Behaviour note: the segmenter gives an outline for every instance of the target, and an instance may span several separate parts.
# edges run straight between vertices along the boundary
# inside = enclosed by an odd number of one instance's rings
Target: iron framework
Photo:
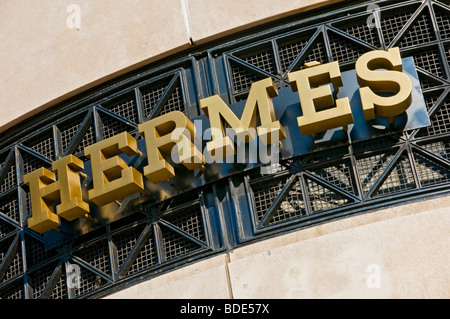
[[[379,1],[380,15],[366,11],[369,2],[336,9],[305,14],[280,25],[270,25],[226,42],[217,44],[156,65],[152,65],[104,85],[53,108],[2,134],[0,144],[0,298],[90,298],[105,295],[112,290],[249,242],[297,229],[407,201],[448,194],[450,173],[450,6],[441,2],[427,0],[401,2]],[[323,147],[313,153],[283,161],[277,165],[255,169],[217,181],[160,203],[146,206],[142,210],[73,240],[57,248],[45,251],[43,238],[26,227],[30,209],[28,189],[23,185],[23,175],[41,166],[51,168],[52,161],[68,154],[83,158],[84,147],[125,130],[138,139],[137,125],[141,122],[172,110],[181,110],[190,118],[200,115],[198,100],[219,93],[227,102],[232,103],[245,99],[252,82],[271,76],[279,88],[288,87],[287,73],[302,68],[305,62],[316,60],[323,62],[339,60],[342,70],[353,68],[356,59],[366,51],[388,48],[399,45],[403,56],[413,56],[418,72],[432,126],[398,134],[382,135],[366,141]],[[81,270],[80,288],[69,288],[68,264],[77,264]],[[367,20],[374,18],[375,27],[368,27]]]

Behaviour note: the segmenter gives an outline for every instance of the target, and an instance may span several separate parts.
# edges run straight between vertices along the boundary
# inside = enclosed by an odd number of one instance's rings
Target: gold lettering
[[[359,89],[365,120],[375,119],[375,115],[388,117],[390,122],[393,122],[393,117],[402,113],[410,106],[412,99],[412,85],[410,80],[406,74],[402,72],[402,63],[400,53],[398,47],[391,48],[386,51],[378,50],[369,52],[362,55],[357,61],[355,67],[358,82],[361,88]],[[392,96],[381,96],[374,93],[379,92],[396,93]],[[376,69],[387,69],[383,71]]]
[[[54,172],[42,167],[24,176],[24,182],[29,186],[30,190],[32,210],[32,216],[28,220],[28,227],[36,232],[43,233],[59,226],[61,217],[69,221],[76,219],[89,213],[89,205],[83,201],[81,187],[79,172],[84,168],[83,162],[71,154],[52,163],[52,168]],[[54,212],[54,203],[61,202],[56,208],[57,215]],[[56,180],[56,172],[58,176],[58,180]]]
[[[194,124],[181,111],[173,111],[139,125],[139,133],[144,136],[147,152],[148,165],[143,168],[142,174],[117,155],[124,154],[131,156],[142,155],[137,146],[137,141],[129,133],[124,132],[89,146],[84,149],[86,157],[91,159],[93,187],[88,193],[89,199],[98,206],[102,206],[138,192],[146,193],[143,182],[143,175],[156,184],[169,179],[175,176],[175,169],[167,160],[167,156],[177,154],[179,162],[190,170],[197,168],[204,169],[205,159],[193,142],[196,136]],[[235,154],[234,143],[226,133],[226,128],[231,127],[242,142],[247,143],[254,140],[257,134],[262,142],[267,145],[287,138],[284,129],[276,119],[272,99],[278,95],[277,87],[270,77],[252,84],[241,118],[238,118],[220,96],[216,95],[200,100],[200,107],[209,119],[212,133],[212,140],[206,144],[208,152],[216,159],[221,159],[230,154]],[[42,233],[58,227],[61,223],[60,217],[71,221],[89,213],[89,204],[83,201],[80,178],[85,164],[73,155],[69,155],[52,163],[53,172],[43,167],[25,175],[24,182],[30,188],[32,215],[28,220],[28,227],[33,230]],[[348,97],[334,99],[330,85],[331,83],[336,94],[343,85],[338,62],[324,64],[314,61],[305,63],[306,69],[290,73],[288,77],[292,90],[298,92],[302,113],[297,119],[298,126],[302,135],[314,134],[342,126],[345,130],[348,125],[354,123]],[[367,121],[379,116],[387,117],[392,124],[394,117],[406,111],[412,100],[412,84],[407,75],[402,72],[402,63],[399,48],[392,48],[385,51],[378,50],[366,53],[356,61],[355,67],[364,116]],[[379,95],[375,93],[393,93],[388,96]]]
[[[159,183],[175,176],[174,168],[170,165],[166,159],[171,153],[174,146],[177,146],[180,161],[187,169],[192,170],[196,168],[202,168],[205,163],[204,157],[192,142],[195,137],[195,126],[181,111],[173,111],[141,124],[138,127],[140,134],[144,136],[146,144],[148,161],[148,165],[144,167],[144,176],[154,183]],[[173,132],[179,129],[179,133],[175,139]]]
[[[141,153],[137,148],[137,141],[127,132],[123,132],[119,134],[89,146],[85,148],[85,156],[91,160],[93,184],[93,189],[89,190],[89,199],[97,205],[102,206],[135,193],[138,192],[145,193],[142,174],[137,171],[134,167],[129,167],[127,163],[117,155],[124,153],[129,156],[141,155]]]
[[[281,140],[285,139],[286,135],[284,129],[279,122],[275,120],[275,116],[272,98],[278,95],[277,88],[271,78],[252,83],[250,91],[240,120],[222,99],[216,95],[200,100],[200,107],[209,119],[211,128],[213,135],[213,140],[207,143],[207,150],[214,158],[219,159],[225,157],[225,154],[235,154],[233,142],[225,133],[225,125],[227,124],[233,128],[239,138],[244,142],[248,142],[255,139],[255,130],[249,130],[249,128],[257,129],[257,134],[265,145],[272,143],[272,135],[277,136]],[[258,121],[258,116],[261,125],[257,127]],[[219,134],[214,133],[219,132]]]
[[[293,91],[298,91],[303,115],[297,118],[299,128],[303,136],[322,132],[334,128],[342,126],[346,129],[348,124],[353,124],[353,119],[349,102],[347,97],[334,100],[331,90],[329,85],[324,85],[331,82],[336,93],[343,84],[339,67],[338,62],[333,62],[321,65],[315,61],[306,65],[306,69],[290,73],[288,77]],[[326,108],[335,105],[337,106],[330,108]]]

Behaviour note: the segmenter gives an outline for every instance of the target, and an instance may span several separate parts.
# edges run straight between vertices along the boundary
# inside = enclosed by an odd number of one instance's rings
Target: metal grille
[[[360,178],[362,189],[364,193],[367,193],[369,190],[380,177],[386,167],[394,157],[394,152],[390,151],[385,153],[380,154],[376,154],[372,156],[357,159],[357,167]]]
[[[356,59],[367,51],[363,48],[350,41],[345,38],[334,33],[330,33],[329,36],[330,46],[333,57],[335,61],[339,61],[341,63],[356,61]]]
[[[27,267],[31,268],[51,259],[57,255],[56,251],[45,251],[45,247],[44,243],[30,235],[26,234],[24,239],[25,239],[26,254],[27,262]]]
[[[22,273],[23,271],[22,258],[21,253],[22,252],[18,251],[12,256],[14,256],[11,263],[9,263],[8,270],[5,275],[4,280],[6,281]]]
[[[256,214],[256,217],[260,220],[268,209],[286,183],[287,177],[283,177],[259,183],[252,187],[254,198]]]
[[[24,145],[29,147],[35,151],[36,152],[50,159],[53,159],[53,138],[51,132],[41,136],[39,136],[34,138],[29,141],[25,142]]]
[[[438,91],[436,92],[432,92],[428,94],[424,95],[425,99],[426,107],[429,113],[434,106],[436,102],[442,93],[442,91]]]
[[[205,241],[205,237],[204,232],[202,220],[201,210],[199,205],[194,205],[184,210],[181,212],[179,211],[166,217],[163,217],[165,221],[167,221],[182,230],[194,237],[202,241]]]
[[[438,50],[429,50],[424,52],[420,52],[413,54],[414,59],[416,66],[420,67],[429,72],[435,75],[440,77],[444,77],[444,75],[443,68],[441,64]]]
[[[288,68],[308,42],[308,40],[301,40],[295,39],[288,42],[284,42],[278,46],[279,48],[279,52],[281,67],[283,71],[287,71]]]
[[[169,260],[178,256],[187,254],[188,253],[199,248],[199,245],[183,236],[169,228],[162,225],[161,229],[163,234],[163,242],[165,258]]]
[[[114,243],[117,250],[117,255],[118,263],[119,267],[121,267],[136,243],[139,236],[144,228],[144,224],[140,226],[131,228],[117,234],[112,237]]]
[[[11,233],[17,229],[12,225],[5,221],[0,219],[0,239]]]
[[[406,190],[413,189],[416,187],[414,180],[412,169],[407,156],[403,155],[394,167],[394,168],[387,177],[385,181],[381,184],[380,188],[375,192],[375,196],[379,196],[388,195],[395,193],[401,192]]]
[[[441,140],[421,145],[421,147],[428,151],[437,155],[447,160],[450,160],[450,142],[447,138],[443,138],[445,139]]]
[[[11,242],[10,240],[4,240],[4,241],[0,243],[0,264],[3,263],[6,256],[8,250],[10,246]]]
[[[400,13],[396,13],[396,10],[393,10],[387,14],[389,15],[387,17],[384,11],[381,12],[381,27],[384,40],[387,46],[399,33],[399,32],[408,21],[412,15],[414,11],[410,10],[407,12]]]
[[[16,280],[15,282],[8,284],[10,285],[1,286],[0,293],[0,298],[3,299],[24,299],[23,284],[21,280]]]
[[[251,71],[241,66],[234,61],[230,61],[233,85],[236,93],[241,93],[249,90],[253,82],[260,80],[266,77]]]
[[[450,27],[449,29],[450,21],[450,16],[447,11],[440,9],[436,6],[434,8],[435,12],[435,16],[436,22],[438,26],[439,32],[442,39],[448,39],[450,36]]]
[[[79,296],[87,293],[100,287],[105,284],[105,280],[99,275],[83,267],[81,267],[80,282],[80,286],[72,289],[75,296]]]
[[[94,125],[90,125],[84,135],[77,147],[73,153],[73,155],[85,161],[88,159],[84,156],[84,148],[95,143],[96,141],[95,130]]]
[[[108,247],[108,243],[106,239],[105,239],[83,248],[78,251],[74,252],[74,255],[80,258],[94,267],[99,270],[107,274],[110,274],[110,265]]]
[[[400,47],[404,47],[422,44],[435,40],[435,36],[433,28],[431,19],[428,12],[426,11],[419,16],[419,17],[413,24],[406,34],[402,39],[399,44]]]
[[[78,117],[80,118],[76,118],[72,119],[66,123],[64,123],[59,126],[61,134],[61,146],[63,151],[66,150],[72,140],[75,136],[81,124],[84,117]]]
[[[30,273],[29,277],[30,281],[30,285],[33,293],[33,298],[36,299],[40,298],[41,295],[47,285],[52,274],[55,268],[55,267],[54,263],[50,265],[46,266],[35,271],[31,273]]]
[[[180,111],[185,113],[185,109],[182,95],[181,86],[176,86],[175,90],[161,111],[159,115],[161,115],[174,111]]]
[[[2,197],[0,200],[0,212],[2,213],[13,220],[17,221],[18,223],[19,219],[19,211],[17,195],[16,194],[12,194]]]
[[[347,25],[340,27],[343,31],[374,46],[378,47],[380,44],[376,30],[376,28],[369,27],[367,23],[367,19],[362,22],[358,22]]]
[[[103,138],[106,139],[113,136],[125,131],[131,132],[135,131],[135,128],[131,126],[126,123],[119,120],[111,116],[105,114],[103,115],[102,113],[101,118],[102,120]]]
[[[436,79],[432,78],[427,75],[424,74],[420,72],[418,74],[420,82],[421,88],[423,90],[434,87],[434,86],[441,85],[441,82],[437,81]]]
[[[44,167],[50,170],[51,169],[51,165],[50,163],[28,153],[24,151],[24,152],[20,153],[22,154],[23,164],[24,174],[26,174],[35,170],[41,167]]]
[[[422,155],[416,154],[413,156],[415,157],[416,169],[421,186],[425,187],[449,182],[450,180],[450,171],[448,167],[431,160]]]
[[[180,111],[186,114],[186,110],[185,101],[183,97],[182,86],[177,75],[170,80],[161,80],[154,83],[141,89],[143,109],[145,118],[154,117],[173,111]]]
[[[287,221],[304,216],[307,214],[300,183],[300,180],[297,180],[289,190],[288,190],[286,195],[281,202],[278,208],[274,213],[268,224],[269,225],[275,224]]]
[[[138,118],[136,104],[134,97],[127,97],[129,98],[125,98],[106,106],[109,110],[135,123],[139,122],[138,121]]]
[[[431,122],[431,126],[422,129],[418,132],[417,136],[432,136],[440,134],[444,134],[450,130],[450,99],[446,97],[446,99],[433,115],[430,118]]]
[[[347,203],[348,201],[347,199],[329,189],[324,187],[313,180],[307,179],[308,192],[309,196],[309,200],[311,204],[311,209],[313,213],[315,212],[322,211],[334,208]]]
[[[67,297],[66,290],[66,277],[64,273],[63,273],[56,283],[56,284],[48,298],[51,299],[64,299]]]
[[[84,298],[100,296],[131,279],[147,278],[182,265],[269,235],[358,212],[421,197],[446,193],[450,182],[450,137],[448,64],[450,60],[450,9],[447,5],[430,0],[414,3],[379,2],[381,31],[367,26],[368,13],[362,7],[355,17],[346,9],[321,15],[316,24],[290,24],[222,44],[202,53],[161,66],[155,65],[133,77],[132,86],[124,87],[124,81],[113,84],[85,101],[60,107],[58,112],[49,111],[2,136],[0,154],[0,270],[0,298]],[[382,135],[364,141],[323,147],[319,150],[269,167],[260,167],[220,180],[212,186],[203,186],[157,204],[144,202],[142,210],[52,249],[46,249],[44,238],[26,228],[31,211],[29,191],[23,184],[23,175],[43,166],[50,169],[52,161],[68,152],[84,160],[83,151],[86,146],[124,131],[136,134],[138,121],[177,110],[190,114],[198,114],[196,107],[199,98],[217,93],[235,100],[244,99],[252,83],[272,74],[277,85],[287,84],[287,71],[301,69],[309,61],[351,63],[372,45],[383,49],[399,44],[403,56],[413,56],[431,120],[431,126],[399,134]],[[69,289],[66,263],[78,265],[81,270],[80,288]],[[119,91],[128,93],[116,98]]]
[[[142,92],[143,106],[146,119],[151,113],[151,112],[158,102],[167,88],[168,84],[169,83],[165,83],[161,84],[158,82],[157,84],[150,88],[146,89]]]
[[[130,275],[149,268],[149,267],[153,266],[157,263],[155,247],[154,241],[153,237],[149,237],[148,239],[143,246],[138,255],[135,261],[131,267],[128,273]]]
[[[444,46],[446,56],[447,62],[448,63],[450,64],[450,46],[448,45],[446,46]]]
[[[16,173],[15,166],[13,165],[11,165],[6,175],[1,183],[0,188],[0,193],[6,192],[8,190],[16,186]]]
[[[352,194],[356,194],[356,190],[355,183],[353,179],[352,165],[350,161],[346,161],[332,166],[315,169],[312,171],[318,176],[339,188],[344,190]]]
[[[273,74],[277,74],[276,70],[274,58],[271,49],[262,48],[262,50],[260,49],[252,49],[253,52],[251,54],[239,55],[237,56],[249,63],[267,72]],[[254,50],[258,52],[255,54]]]
[[[323,64],[328,62],[328,59],[326,54],[325,45],[323,41],[324,40],[318,40],[312,47],[312,49],[307,53],[305,58],[302,59],[303,64],[300,64],[299,69],[303,69],[305,68],[304,63],[315,61],[317,61]]]
[[[386,179],[381,185],[379,189],[375,192],[375,196],[379,196],[388,195],[395,193],[401,192],[407,190],[413,189],[416,187],[411,166],[407,155],[402,155]]]

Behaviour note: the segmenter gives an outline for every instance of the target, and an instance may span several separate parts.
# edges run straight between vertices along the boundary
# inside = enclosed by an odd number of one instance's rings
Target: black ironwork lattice
[[[417,197],[448,193],[450,182],[450,120],[449,116],[450,72],[450,6],[434,0],[413,2],[379,1],[380,13],[374,17],[380,29],[366,24],[371,15],[363,8],[330,10],[306,25],[300,20],[211,48],[207,51],[161,65],[151,66],[83,100],[48,111],[0,138],[0,298],[80,298],[101,296],[125,281],[157,274],[249,241],[327,220]],[[140,211],[50,250],[46,251],[43,237],[26,228],[31,209],[28,190],[23,184],[23,175],[42,166],[51,169],[51,161],[70,153],[87,161],[83,154],[84,147],[126,130],[137,136],[137,125],[141,122],[176,109],[192,116],[199,115],[198,98],[209,96],[218,92],[233,102],[244,98],[252,83],[271,75],[279,86],[287,84],[287,72],[304,68],[304,63],[316,60],[322,63],[337,60],[349,68],[361,54],[374,48],[384,49],[399,45],[403,56],[414,56],[432,126],[403,133],[376,137],[366,141],[330,147],[268,167],[261,167],[218,181],[215,185],[202,187],[155,205],[144,204]],[[67,265],[77,265],[81,271],[80,286],[72,288]]]

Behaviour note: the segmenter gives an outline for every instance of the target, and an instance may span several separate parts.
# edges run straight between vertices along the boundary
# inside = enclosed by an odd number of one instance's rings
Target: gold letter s
[[[355,67],[357,76],[357,80],[360,86],[360,94],[365,120],[375,119],[375,115],[387,117],[392,120],[394,116],[401,114],[410,106],[412,98],[412,85],[410,80],[406,74],[402,72],[402,63],[400,53],[398,47],[385,51],[379,50],[366,53],[357,60]],[[388,92],[395,93],[395,95],[386,97],[375,94],[374,92]],[[375,70],[380,68],[385,70]]]

